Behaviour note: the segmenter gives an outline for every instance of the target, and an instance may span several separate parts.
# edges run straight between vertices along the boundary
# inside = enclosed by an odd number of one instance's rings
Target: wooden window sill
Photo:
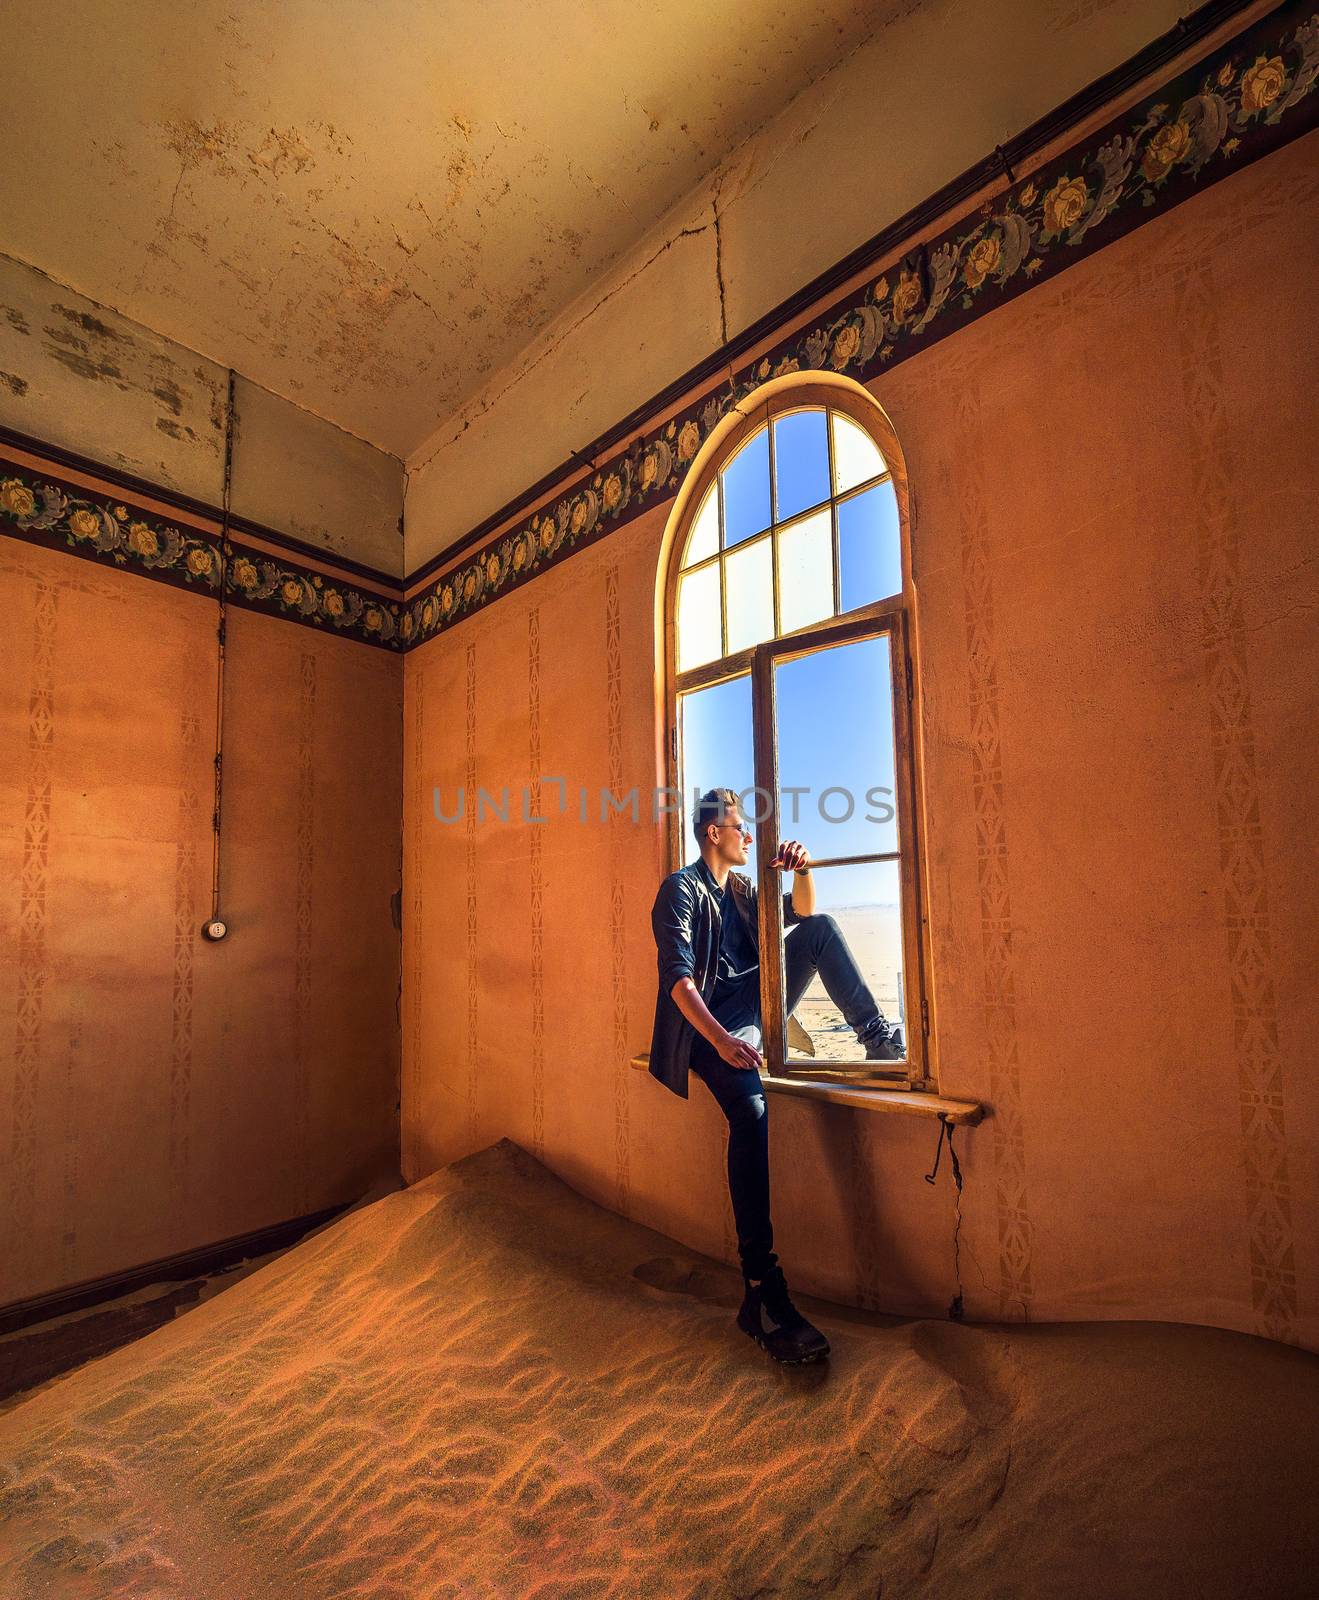
[[[917,1090],[879,1085],[858,1086],[796,1078],[777,1078],[762,1073],[762,1081],[767,1091],[843,1105],[866,1111],[937,1119],[945,1115],[950,1124],[957,1126],[973,1126],[981,1121],[986,1110],[980,1102],[955,1099]],[[630,1066],[647,1072],[649,1063],[646,1053],[631,1057]]]

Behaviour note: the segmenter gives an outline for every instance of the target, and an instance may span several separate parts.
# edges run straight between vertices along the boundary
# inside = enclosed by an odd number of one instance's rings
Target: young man
[[[735,791],[715,788],[702,795],[691,818],[701,857],[665,878],[651,910],[657,949],[659,984],[648,1070],[675,1093],[687,1097],[688,1069],[699,1074],[729,1122],[728,1174],[745,1289],[737,1324],[778,1360],[796,1364],[828,1355],[828,1340],[794,1307],[773,1247],[769,1189],[767,1108],[762,1078],[757,886],[736,867],[745,866],[752,832],[742,819]],[[833,916],[814,913],[815,894],[806,847],[791,839],[783,843],[773,864],[794,872],[792,892],[784,895],[785,953],[786,1013],[790,1016],[816,973],[864,1048],[866,1059],[892,1061],[905,1057],[901,1033],[885,1022]],[[762,1309],[775,1325],[765,1330]]]

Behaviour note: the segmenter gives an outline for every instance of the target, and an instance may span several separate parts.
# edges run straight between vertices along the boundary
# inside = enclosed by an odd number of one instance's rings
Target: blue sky
[[[799,821],[792,822],[792,797],[780,798],[780,837],[799,839],[814,857],[870,853],[897,849],[896,822],[866,820],[885,815],[885,806],[866,800],[867,791],[877,786],[895,789],[888,639],[883,636],[849,643],[777,664],[774,670],[780,785],[810,787],[797,801]],[[692,790],[726,785],[740,791],[754,786],[750,675],[746,675],[680,697],[685,812],[689,813]],[[873,903],[876,870],[867,866],[829,869],[827,885],[823,873],[816,892],[837,904]],[[854,802],[850,819],[830,823],[820,815],[821,794],[832,786],[848,790]],[[829,816],[844,819],[849,806],[843,795],[824,798]],[[696,847],[688,824],[684,834],[684,860],[695,859]],[[757,802],[748,794],[748,810]]]

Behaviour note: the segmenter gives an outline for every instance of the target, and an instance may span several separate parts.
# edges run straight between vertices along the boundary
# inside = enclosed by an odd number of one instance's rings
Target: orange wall
[[[218,946],[199,937],[210,907],[217,608],[214,600],[7,538],[0,539],[0,948],[0,1094],[4,1187],[0,1218],[0,1304],[103,1275],[356,1197],[396,1163],[398,937],[388,902],[398,886],[400,667],[394,655],[243,610],[229,610],[221,905],[233,932]]]
[[[935,1046],[943,1090],[989,1101],[993,1117],[960,1140],[966,1173],[961,1269],[971,1317],[1176,1319],[1254,1330],[1319,1347],[1319,1098],[1306,1047],[1318,1031],[1312,886],[1319,877],[1307,798],[1316,791],[1315,456],[1305,429],[1315,362],[1313,316],[1300,286],[1317,276],[1312,133],[897,368],[873,386],[903,441],[913,483]],[[653,598],[666,511],[657,509],[405,657],[403,1147],[408,1179],[508,1134],[588,1195],[704,1250],[735,1260],[719,1114],[698,1081],[685,1104],[626,1062],[648,1043],[656,980],[649,911],[664,865],[658,828],[556,815],[546,824],[441,825],[430,812],[432,788],[521,786],[535,773],[648,792],[655,775]],[[946,1164],[937,1192],[920,1181],[934,1151],[932,1124],[776,1097],[770,1103],[779,1250],[804,1289],[898,1312],[944,1312],[953,1289],[953,1208]]]

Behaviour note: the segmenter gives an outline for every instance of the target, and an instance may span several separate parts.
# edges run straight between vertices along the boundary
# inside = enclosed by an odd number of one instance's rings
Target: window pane
[[[827,507],[779,531],[780,632],[786,633],[834,614],[831,514]]]
[[[696,797],[714,787],[729,787],[746,796],[748,808],[744,814],[748,819],[756,813],[756,798],[749,792],[754,786],[754,771],[750,674],[745,675],[678,697],[681,762],[683,865],[699,856],[690,820]]]
[[[774,422],[774,448],[776,491],[775,520],[783,521],[828,499],[830,494],[826,416],[823,410],[792,412]]]
[[[841,608],[844,612],[899,593],[902,587],[899,520],[895,490],[890,479],[838,505]]]
[[[840,495],[883,473],[886,469],[881,453],[872,438],[862,427],[843,414],[830,413],[833,432],[835,493]]]
[[[721,474],[723,485],[725,547],[729,546],[768,528],[771,520],[767,430],[762,429],[734,458]]]
[[[772,588],[771,539],[767,536],[726,556],[728,624],[727,654],[771,638],[774,632]]]
[[[718,547],[718,487],[717,482],[710,486],[692,526],[682,563],[684,568],[716,554]]]
[[[903,1026],[903,1043],[907,1043],[902,994],[902,913],[899,867],[897,861],[856,866],[818,869],[814,874],[817,913],[831,913],[878,1010],[890,1024]],[[864,1048],[817,973],[812,975],[792,1013],[812,1039],[816,1062],[864,1062]],[[792,942],[802,934],[799,924],[784,927],[785,1004],[791,1004],[794,967]],[[805,1062],[807,1057],[789,1050],[789,1059]]]
[[[722,563],[716,562],[680,579],[677,604],[677,650],[678,670],[682,671],[718,658],[722,654],[720,596],[720,574]]]
[[[821,649],[774,666],[779,778],[779,836],[804,843],[813,857],[826,858],[890,852],[898,849],[891,677],[888,634]],[[796,798],[785,792],[794,786],[804,792]]]

